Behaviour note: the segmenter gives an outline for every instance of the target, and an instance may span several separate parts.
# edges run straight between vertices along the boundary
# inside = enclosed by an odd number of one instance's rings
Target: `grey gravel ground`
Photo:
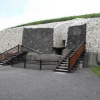
[[[27,69],[21,68],[21,66],[23,67],[23,64],[19,64],[21,65],[16,65],[12,68],[11,66],[0,66],[0,100],[100,100],[100,77],[96,76],[89,68],[78,69],[78,70],[72,73],[61,73],[53,72],[51,69],[55,66],[43,66],[43,70],[38,70],[39,68],[39,66],[37,66],[37,70],[33,65],[27,64],[28,68]]]

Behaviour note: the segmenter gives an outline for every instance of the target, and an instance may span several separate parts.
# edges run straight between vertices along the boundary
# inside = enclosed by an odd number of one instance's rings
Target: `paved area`
[[[27,69],[21,68],[22,66],[23,68],[23,64],[19,65],[17,65],[12,68],[11,66],[0,66],[0,100],[100,100],[100,77],[97,76],[88,68],[79,69],[73,73],[59,73],[53,72],[51,69],[55,66],[43,66],[43,70],[39,70],[38,71],[39,67],[38,65],[37,68],[32,65],[28,65]]]

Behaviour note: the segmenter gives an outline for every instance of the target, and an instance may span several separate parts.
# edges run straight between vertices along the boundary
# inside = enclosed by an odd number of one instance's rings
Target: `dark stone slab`
[[[100,66],[100,53],[97,53],[97,58],[96,56],[97,62]]]
[[[69,27],[68,33],[67,46],[68,49],[76,49],[79,45],[80,44],[84,41],[86,41],[86,24],[79,26],[75,26]]]
[[[98,63],[97,56],[98,58],[97,53],[91,52],[85,52],[85,54],[83,58],[83,65],[84,69],[86,67],[91,67],[98,66]]]
[[[31,28],[27,29],[25,28],[23,32],[23,37],[22,44],[26,46],[30,47],[43,53],[49,53],[47,54],[53,53],[53,47],[52,49],[53,45],[53,28],[39,28],[33,29]]]

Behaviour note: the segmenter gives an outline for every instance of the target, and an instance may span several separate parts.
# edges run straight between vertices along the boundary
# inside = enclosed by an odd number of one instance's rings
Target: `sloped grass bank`
[[[95,66],[97,67],[92,67],[92,71],[97,75],[100,76],[100,66]]]

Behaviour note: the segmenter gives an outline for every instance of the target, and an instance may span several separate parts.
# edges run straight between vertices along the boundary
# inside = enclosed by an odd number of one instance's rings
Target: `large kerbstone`
[[[97,62],[96,57],[97,59],[97,53],[91,52],[86,52],[84,58],[83,57],[84,64],[83,62],[83,67],[88,67],[97,66],[98,65]],[[100,60],[100,59],[99,58],[99,60]]]
[[[68,34],[67,45],[68,49],[74,49],[74,50],[84,41],[86,41],[86,24],[83,25],[77,26],[75,26],[69,27]]]
[[[53,48],[53,28],[38,28],[34,29],[30,28],[31,29],[24,29],[23,36],[22,44],[29,47],[34,48],[34,49],[39,51],[43,53],[48,53],[49,54],[54,52],[52,46]]]
[[[97,62],[100,66],[100,53],[98,53],[97,56]]]
[[[51,54],[43,54],[33,53],[29,53],[26,55],[26,59],[29,60],[36,60],[49,61],[59,61],[60,60],[62,56],[61,55]]]

